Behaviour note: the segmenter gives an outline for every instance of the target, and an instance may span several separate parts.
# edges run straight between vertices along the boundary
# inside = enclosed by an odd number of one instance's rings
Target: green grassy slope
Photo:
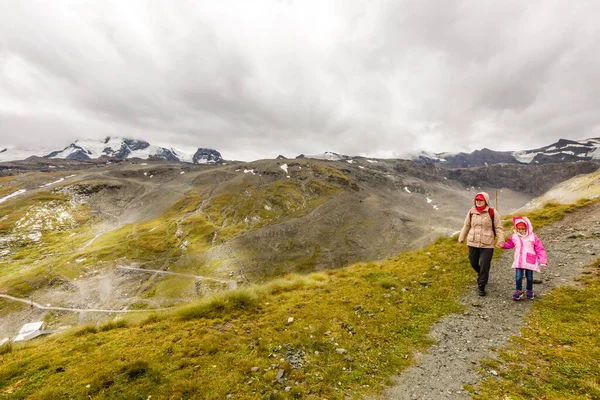
[[[272,394],[276,398],[336,398],[376,392],[395,374],[408,366],[415,351],[431,344],[427,336],[432,324],[447,314],[459,311],[458,296],[470,286],[472,278],[464,246],[459,246],[454,239],[444,239],[423,250],[402,253],[398,257],[375,263],[358,264],[331,272],[301,276],[293,275],[258,286],[253,286],[204,298],[199,302],[171,312],[115,321],[99,327],[87,326],[22,345],[5,346],[0,352],[0,395],[10,399],[101,398],[225,398],[266,398]],[[551,204],[529,216],[536,227],[560,218],[575,207]],[[548,308],[565,303],[565,299],[557,295]],[[562,309],[566,316],[579,310],[573,306]],[[590,290],[587,295],[597,300],[598,292]]]
[[[333,168],[327,174],[318,169],[319,178],[312,177],[299,181],[292,180],[268,182],[257,187],[244,181],[229,185],[210,196],[205,194],[198,187],[192,189],[160,216],[148,221],[127,224],[113,230],[99,231],[98,224],[108,218],[105,213],[94,211],[87,201],[81,201],[81,195],[120,189],[118,184],[109,184],[97,179],[50,191],[42,191],[32,195],[25,195],[0,204],[0,253],[0,290],[15,296],[24,297],[43,287],[45,282],[72,279],[102,264],[104,268],[113,268],[117,259],[126,259],[128,263],[136,262],[148,268],[169,269],[176,272],[209,274],[215,269],[198,262],[203,254],[213,245],[226,242],[242,234],[304,215],[332,197],[338,195],[348,183],[341,178],[345,176]],[[11,193],[16,188],[14,180],[3,179],[3,183]],[[117,201],[114,194],[109,201]]]

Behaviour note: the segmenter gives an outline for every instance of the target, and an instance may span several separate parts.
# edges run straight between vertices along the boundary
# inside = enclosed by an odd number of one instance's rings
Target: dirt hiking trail
[[[417,354],[414,365],[399,376],[393,378],[396,383],[384,393],[381,399],[417,399],[421,400],[456,399],[470,399],[471,395],[462,388],[466,384],[476,386],[481,379],[475,369],[481,368],[479,361],[485,358],[497,358],[497,353],[492,349],[498,349],[507,344],[509,338],[518,334],[532,305],[544,297],[549,291],[558,286],[576,284],[575,278],[580,275],[583,268],[595,262],[600,256],[600,203],[595,203],[565,215],[564,219],[539,229],[534,226],[534,231],[540,238],[545,247],[549,261],[547,269],[542,267],[542,273],[534,273],[534,279],[543,281],[534,285],[535,300],[513,301],[511,297],[515,289],[514,272],[512,268],[513,250],[494,250],[501,253],[501,257],[492,263],[486,297],[477,296],[476,275],[472,270],[473,289],[459,300],[467,307],[463,313],[450,315],[434,326],[431,335],[438,342],[424,353]],[[488,375],[496,372],[487,370]],[[506,234],[513,233],[511,228]],[[465,245],[465,263],[467,255]]]

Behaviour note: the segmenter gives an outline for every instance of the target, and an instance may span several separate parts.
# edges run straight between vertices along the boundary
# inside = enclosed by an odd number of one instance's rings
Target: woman
[[[490,202],[488,193],[480,192],[475,196],[474,205],[469,211],[466,218],[458,240],[462,244],[466,238],[469,251],[469,260],[472,267],[478,274],[477,282],[478,286],[478,292],[481,297],[486,295],[485,288],[488,282],[489,276],[489,272],[494,249],[494,244],[496,237],[498,241],[497,246],[502,247],[504,243],[504,235],[501,218],[495,210],[489,206]]]

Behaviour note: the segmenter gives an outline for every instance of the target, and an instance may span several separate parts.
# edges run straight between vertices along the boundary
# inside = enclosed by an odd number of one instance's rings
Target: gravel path
[[[461,302],[466,306],[465,312],[448,316],[433,327],[432,336],[437,342],[426,354],[417,354],[415,365],[398,377],[394,377],[395,385],[386,391],[380,399],[426,399],[430,400],[445,399],[470,399],[470,395],[462,387],[466,384],[476,386],[480,379],[475,370],[481,359],[497,356],[493,348],[499,348],[505,345],[510,337],[518,334],[524,323],[523,318],[536,300],[513,301],[511,297],[514,290],[514,272],[511,267],[514,250],[495,250],[503,253],[498,260],[493,261],[486,297],[477,296],[475,282],[472,291],[461,298]],[[534,279],[541,279],[543,283],[534,285],[535,299],[540,299],[554,287],[573,284],[583,268],[597,260],[600,256],[600,202],[566,215],[563,220],[534,231],[540,237],[547,251],[549,265],[539,274],[535,274]],[[473,282],[477,279],[473,271]]]

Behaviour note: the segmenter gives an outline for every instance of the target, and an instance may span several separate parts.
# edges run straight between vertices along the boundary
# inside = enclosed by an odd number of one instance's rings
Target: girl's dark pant
[[[524,274],[526,278],[526,288],[529,292],[533,290],[533,271],[531,270],[523,269],[519,269],[519,268],[515,270],[516,290],[518,290],[522,291],[522,281]]]
[[[472,267],[478,274],[478,278],[477,281],[479,289],[483,290],[488,283],[490,267],[494,249],[492,248],[481,248],[473,247],[469,246],[469,260]]]

